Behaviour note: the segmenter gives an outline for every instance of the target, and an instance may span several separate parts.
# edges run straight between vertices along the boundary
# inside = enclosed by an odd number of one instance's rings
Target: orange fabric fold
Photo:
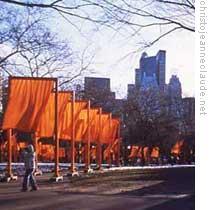
[[[181,152],[184,142],[184,140],[179,140],[179,142],[178,140],[174,146],[173,146],[171,150],[171,154],[179,155]]]
[[[61,147],[59,149],[59,158],[65,158],[65,148]]]
[[[92,160],[96,160],[96,155],[97,157],[96,153],[97,155],[96,147],[92,147],[90,150],[90,155]]]
[[[110,149],[111,145],[107,145],[109,146],[104,150],[103,155],[104,159],[107,160],[108,160],[109,155],[110,153],[110,151],[111,147]]]
[[[101,117],[101,126],[102,124],[101,134],[99,134],[99,138],[101,143],[104,144],[109,143],[110,135],[109,119],[109,114],[102,114]]]
[[[116,141],[114,140],[120,137],[116,135],[118,135],[118,131],[119,129],[120,123],[119,119],[115,118],[114,117],[111,121],[111,125],[110,138],[110,143],[114,143]]]
[[[41,116],[40,121],[38,125],[37,131],[37,135],[40,137],[52,137],[54,133],[55,121],[55,93],[51,93],[50,97],[44,111],[43,112]],[[61,127],[61,123],[63,119],[64,111],[67,105],[70,100],[72,95],[71,92],[58,92],[58,133],[60,133]]]
[[[154,147],[152,148],[151,157],[154,158],[158,158],[159,156],[160,150],[159,152],[159,147]]]
[[[80,139],[84,140],[83,141],[83,142],[87,142],[88,138],[88,122],[90,127],[90,142],[94,143],[95,142],[94,138],[94,134],[92,134],[91,129],[92,125],[93,127],[95,122],[96,124],[97,113],[98,115],[98,109],[90,109],[89,112],[89,122],[88,121],[88,110],[84,110],[85,113],[82,115],[83,123],[82,127],[83,129],[81,131],[80,135]]]
[[[147,162],[148,161],[150,156],[149,151],[149,147],[144,147],[144,151],[143,149],[144,154],[144,158]]]
[[[21,131],[27,132],[31,132],[35,131],[38,125],[40,118],[41,114],[46,106],[54,85],[54,80],[38,79],[19,78],[15,77],[16,78],[10,78],[9,85],[9,93],[8,102],[5,113],[3,121],[2,129],[6,129],[15,128]]]
[[[139,146],[132,146],[131,148],[131,152],[130,153],[129,158],[136,158],[139,150]]]
[[[94,118],[93,117],[92,122],[90,128],[91,138],[91,142],[98,142],[99,138],[99,130],[100,130],[99,126],[100,122],[99,123],[100,119],[100,114],[96,114]]]
[[[117,153],[118,147],[119,139],[115,139],[115,141],[114,142],[109,144],[108,146],[104,151],[104,159],[108,159],[109,154],[112,154]]]
[[[71,140],[72,128],[72,104],[70,101],[66,106],[64,111],[63,118],[61,122],[60,129],[60,138],[68,140]],[[74,116],[75,130],[75,136],[76,134],[76,130],[78,126],[79,123],[81,123],[81,120],[79,119],[79,115],[82,110],[86,108],[87,108],[87,102],[85,101],[76,101],[75,104]]]
[[[142,158],[142,149],[143,149],[140,145],[136,156],[136,157],[141,158]],[[144,154],[143,153],[143,155],[144,155]]]
[[[118,136],[118,131],[120,124],[120,123],[119,119],[115,118],[111,119],[111,123],[109,118],[109,133],[107,137],[107,139],[108,139],[106,143],[108,144],[107,148],[105,149],[104,154],[105,159],[107,159],[109,154],[109,153],[113,153],[117,152],[118,148],[118,146],[117,148],[118,142],[119,140],[117,134]]]
[[[42,159],[44,160],[53,161],[54,157],[54,146],[50,144],[42,144],[40,150],[41,151],[40,154]]]
[[[111,152],[113,153],[117,153],[118,151],[119,139],[116,139],[112,145],[111,148]]]

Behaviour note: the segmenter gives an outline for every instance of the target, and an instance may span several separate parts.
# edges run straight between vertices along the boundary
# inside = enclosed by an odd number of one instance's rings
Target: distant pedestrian
[[[139,158],[137,158],[137,166],[140,166],[141,164],[141,159]]]
[[[29,145],[23,152],[23,157],[25,168],[25,173],[22,186],[22,191],[27,191],[30,183],[31,187],[31,191],[34,191],[38,189],[35,178],[34,179],[34,174],[36,166],[35,154],[33,145]]]

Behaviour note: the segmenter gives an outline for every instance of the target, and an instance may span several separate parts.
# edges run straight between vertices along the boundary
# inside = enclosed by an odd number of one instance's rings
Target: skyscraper
[[[182,96],[182,90],[181,83],[179,79],[176,75],[172,75],[169,82],[168,87],[168,93],[170,97],[175,98],[180,98],[181,100]]]
[[[140,59],[139,68],[135,70],[135,84],[137,88],[142,88],[140,87],[146,88],[150,86],[155,87],[160,89],[158,90],[164,91],[165,85],[165,73],[166,55],[166,51],[162,50],[160,50],[157,54],[156,56],[151,56],[149,57],[146,52],[142,53],[142,55]]]
[[[165,91],[168,97],[169,106],[169,110],[170,114],[177,118],[177,119],[182,117],[181,116],[183,112],[182,94],[182,90],[181,83],[179,79],[176,75],[172,75],[167,86],[167,91]]]

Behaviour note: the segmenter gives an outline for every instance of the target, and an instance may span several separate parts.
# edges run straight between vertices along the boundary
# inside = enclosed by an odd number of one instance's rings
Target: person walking
[[[35,154],[33,145],[30,144],[24,151],[23,154],[24,163],[25,167],[25,174],[23,179],[22,190],[24,192],[28,190],[29,184],[32,186],[31,191],[35,191],[38,190],[38,189],[35,178],[34,179],[34,174],[36,166],[36,162],[35,158],[36,156]]]

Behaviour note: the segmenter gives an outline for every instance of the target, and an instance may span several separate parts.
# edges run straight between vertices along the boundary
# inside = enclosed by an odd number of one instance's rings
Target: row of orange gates
[[[156,158],[156,159],[160,157],[160,148],[156,146],[155,146],[151,148],[145,146],[145,147],[134,145],[132,145],[131,148],[130,153],[128,157],[130,159],[140,158],[144,158],[146,161],[150,159],[151,158]],[[184,149],[185,144],[184,140],[177,140],[177,141],[171,148],[171,152],[170,150],[171,155],[176,156],[174,157],[179,156]]]
[[[37,160],[40,162],[46,162],[44,163],[52,162],[54,161],[55,153],[54,145],[52,141],[51,140],[46,141],[45,139],[39,139],[38,141],[38,145],[36,149]],[[12,161],[15,162],[21,162],[22,160],[22,156],[21,156],[23,149],[25,149],[28,145],[30,141],[19,138],[17,138],[16,134],[13,134],[11,139],[12,143],[11,145],[12,149],[11,148],[12,154]],[[105,149],[102,145],[102,162],[106,162],[109,166],[109,168],[112,164],[116,164],[117,159],[116,161],[118,150],[118,141],[114,141],[116,142],[110,146],[112,147],[107,147],[107,145],[105,145]],[[86,145],[79,142],[77,142],[75,149],[75,158],[76,162],[81,163],[85,163],[86,147],[85,148]],[[65,140],[63,142],[63,139],[59,148],[59,156],[60,162],[65,163],[69,161],[70,163],[70,155],[69,144],[63,144]],[[8,143],[5,138],[2,138],[2,143],[0,143],[0,155],[1,161],[2,163],[6,161],[7,161],[7,157]],[[97,149],[95,144],[91,144],[90,155],[90,163],[96,163],[97,157]]]
[[[144,147],[133,145],[132,147],[131,145],[131,150],[129,155],[128,157],[129,159],[140,158],[145,158],[143,159],[148,160],[150,158],[159,158],[160,154],[160,150],[159,147],[153,147],[151,151],[150,152],[148,147]]]
[[[121,142],[120,133],[120,118],[114,118],[111,113],[106,113],[102,112],[102,108],[91,108],[90,101],[80,100],[76,100],[74,91],[58,91],[58,78],[42,78],[20,77],[9,77],[8,94],[8,100],[2,123],[1,129],[7,132],[8,165],[7,170],[8,176],[12,176],[12,169],[11,165],[12,161],[12,152],[11,148],[12,144],[12,130],[17,130],[23,132],[30,132],[33,136],[33,142],[36,150],[38,147],[38,138],[53,137],[54,143],[55,177],[59,177],[59,143],[60,139],[69,141],[71,145],[70,154],[71,164],[70,171],[72,174],[75,170],[75,143],[80,142],[85,144],[85,167],[86,169],[90,168],[90,146],[92,143],[96,144],[97,155],[97,164],[100,169],[102,162],[102,145],[107,145],[106,154],[111,161],[111,153],[113,147],[117,148],[116,160],[119,165],[120,153],[120,146]]]

